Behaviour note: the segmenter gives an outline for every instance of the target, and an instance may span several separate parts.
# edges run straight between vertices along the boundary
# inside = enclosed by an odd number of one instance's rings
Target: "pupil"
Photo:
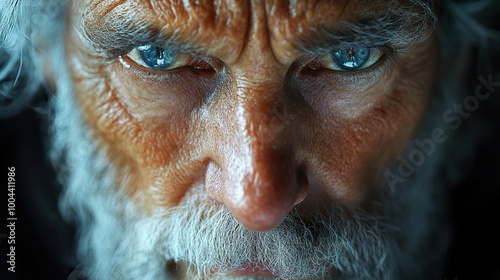
[[[333,57],[336,64],[341,68],[347,70],[356,70],[362,67],[367,61],[369,57],[370,53],[369,48],[362,48],[355,47],[351,48],[338,50],[333,53]]]
[[[162,48],[161,50],[158,46],[156,49],[157,53],[158,53],[159,59],[163,59],[164,55],[163,54]]]

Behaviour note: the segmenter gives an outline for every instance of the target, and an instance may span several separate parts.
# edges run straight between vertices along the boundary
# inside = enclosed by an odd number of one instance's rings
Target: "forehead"
[[[200,0],[196,1],[190,0],[110,0],[106,1],[100,0],[89,0],[83,2],[88,14],[94,17],[103,17],[109,14],[116,16],[134,15],[154,20],[156,24],[162,27],[192,28],[201,26],[206,29],[219,29],[223,27],[234,29],[247,29],[253,14],[267,22],[272,29],[273,24],[288,24],[292,27],[296,27],[302,24],[316,24],[327,21],[344,20],[353,20],[383,13],[391,6],[395,4],[409,1],[375,0],[278,0],[261,1],[255,0]]]

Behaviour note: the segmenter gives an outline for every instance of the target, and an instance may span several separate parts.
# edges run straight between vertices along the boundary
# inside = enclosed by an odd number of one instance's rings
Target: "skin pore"
[[[206,192],[212,203],[225,205],[243,226],[254,231],[267,231],[276,227],[294,207],[303,215],[314,215],[322,207],[333,203],[349,209],[359,208],[375,212],[380,178],[387,166],[404,148],[415,132],[424,113],[434,84],[437,55],[437,42],[432,34],[407,46],[395,46],[395,51],[382,48],[382,55],[376,63],[366,69],[350,72],[331,69],[331,52],[306,50],[303,43],[318,41],[320,30],[380,17],[393,5],[404,5],[408,1],[207,1],[201,5],[186,5],[187,1],[100,1],[73,1],[67,28],[66,54],[76,98],[81,108],[85,122],[92,131],[99,145],[121,172],[119,178],[128,182],[130,199],[147,212],[179,205],[191,193]],[[149,69],[139,64],[131,54],[135,47],[159,41],[179,53],[174,68],[167,70]]]

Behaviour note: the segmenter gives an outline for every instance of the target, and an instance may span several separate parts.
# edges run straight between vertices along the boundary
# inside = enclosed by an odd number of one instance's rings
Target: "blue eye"
[[[155,69],[165,69],[170,67],[173,63],[176,57],[174,53],[168,49],[163,48],[153,45],[146,45],[137,47],[141,58],[146,66]]]
[[[333,56],[333,60],[337,65],[340,68],[344,70],[358,70],[362,68],[370,58],[370,52],[371,54],[370,48],[356,47],[351,48],[335,50],[332,55]]]

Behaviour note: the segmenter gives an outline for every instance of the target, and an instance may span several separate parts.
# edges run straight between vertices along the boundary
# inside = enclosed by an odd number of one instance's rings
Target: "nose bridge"
[[[236,62],[237,66],[245,68],[245,66],[249,66],[260,67],[264,65],[269,66],[279,62],[275,55],[271,44],[270,35],[270,31],[268,27],[268,13],[266,12],[265,1],[250,1],[249,18],[248,25],[243,48]],[[263,72],[255,71],[256,78],[262,78],[266,74]]]
[[[223,138],[219,145],[217,156],[218,170],[211,168],[207,174],[206,187],[209,195],[227,206],[235,217],[247,228],[258,231],[263,231],[271,229],[278,225],[281,221],[295,205],[303,199],[304,193],[299,185],[296,173],[297,166],[295,161],[293,148],[290,140],[286,137],[294,119],[294,115],[287,111],[285,94],[282,86],[283,80],[280,73],[264,67],[265,75],[249,79],[246,70],[240,68],[239,72],[233,72],[233,84],[230,94],[218,100],[219,104],[218,108],[231,108],[219,115],[230,128],[225,130]]]
[[[235,90],[235,103],[234,105],[236,109],[235,122],[242,133],[239,136],[244,138],[243,142],[254,146],[258,144],[263,147],[274,141],[289,123],[286,119],[283,119],[280,113],[285,110],[286,102],[279,77],[268,76],[269,80],[245,82],[244,78],[240,78]],[[270,75],[276,75],[275,73]]]
[[[237,126],[236,133],[232,134],[234,138],[233,143],[238,143],[239,147],[234,164],[236,166],[244,164],[247,168],[241,170],[247,182],[260,182],[270,171],[272,167],[260,168],[262,164],[274,162],[278,161],[284,164],[286,161],[282,151],[290,149],[282,136],[286,127],[286,123],[281,123],[276,113],[283,102],[275,96],[281,94],[273,89],[270,84],[267,88],[264,84],[260,86],[253,83],[240,86],[236,89],[237,99],[235,103],[236,110],[233,123]]]
[[[228,207],[236,218],[247,228],[258,231],[268,230],[277,226],[297,202],[298,184],[295,174],[295,164],[293,160],[293,155],[286,146],[281,144],[276,132],[269,128],[267,123],[257,124],[258,120],[253,118],[247,113],[242,128],[234,136],[238,146],[233,153],[228,153],[223,167],[225,176],[222,187],[220,200]]]

